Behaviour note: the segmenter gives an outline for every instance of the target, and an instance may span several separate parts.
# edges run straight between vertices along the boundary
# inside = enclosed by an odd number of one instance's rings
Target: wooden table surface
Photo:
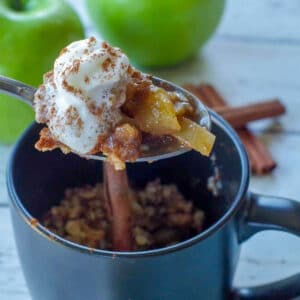
[[[299,120],[300,106],[300,81],[299,77],[300,57],[300,0],[285,1],[281,0],[228,0],[225,14],[218,31],[205,47],[198,57],[177,68],[153,72],[157,75],[176,83],[207,81],[214,84],[221,91],[231,104],[242,104],[276,96],[281,98],[289,112],[279,120],[258,122],[251,127],[268,146],[278,164],[278,168],[269,176],[259,177],[251,176],[251,190],[300,200],[300,187],[298,174],[300,149],[300,124]],[[270,282],[300,272],[300,240],[294,236],[284,233],[270,231],[258,234],[243,245],[241,257],[234,283],[239,286],[250,286]],[[30,296],[23,277],[14,242],[5,184],[5,166],[11,151],[11,146],[0,145],[0,300],[29,300]],[[87,35],[93,34],[93,29],[87,18],[82,1],[68,0],[75,3],[86,25]]]

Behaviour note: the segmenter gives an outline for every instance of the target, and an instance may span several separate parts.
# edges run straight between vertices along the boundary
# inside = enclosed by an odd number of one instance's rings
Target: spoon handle
[[[0,75],[0,93],[2,92],[8,95],[18,98],[31,106],[32,106],[35,92],[36,92],[36,89],[21,82]]]

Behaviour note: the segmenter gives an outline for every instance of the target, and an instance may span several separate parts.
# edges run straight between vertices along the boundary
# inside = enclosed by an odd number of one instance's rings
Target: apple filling
[[[196,112],[193,106],[183,95],[155,86],[152,82],[151,77],[138,71],[131,66],[127,57],[120,49],[111,47],[107,43],[98,41],[94,38],[75,42],[63,49],[55,62],[53,70],[44,75],[44,81],[35,94],[34,105],[37,121],[47,125],[40,133],[40,139],[35,145],[38,150],[45,151],[59,148],[65,153],[72,152],[83,156],[104,153],[117,169],[125,169],[125,161],[134,162],[142,155],[142,149],[154,143],[158,149],[160,144],[165,144],[171,141],[176,141],[181,145],[195,150],[206,156],[210,155],[215,139],[213,134],[194,122]]]
[[[95,154],[101,152],[109,157],[108,158],[119,170],[125,167],[124,163],[128,161],[132,162],[138,159],[141,151],[141,145],[147,145],[149,138],[149,134],[152,137],[151,142],[153,145],[153,140],[158,144],[164,139],[168,137],[174,137],[185,147],[193,149],[205,156],[209,156],[215,141],[215,136],[192,120],[194,109],[190,103],[182,101],[182,97],[173,92],[169,92],[161,88],[149,85],[144,87],[135,89],[132,86],[128,88],[127,97],[126,101],[121,107],[123,115],[119,124],[114,128],[110,134],[100,139],[95,147],[89,154]],[[40,139],[36,144],[37,149],[43,151],[52,150],[59,147],[64,153],[71,152],[71,149],[54,139],[48,129],[44,128],[40,133]]]

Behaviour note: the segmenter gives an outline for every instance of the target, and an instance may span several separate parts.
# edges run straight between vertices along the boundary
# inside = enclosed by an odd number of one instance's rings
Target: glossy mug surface
[[[179,156],[151,164],[145,163],[128,164],[128,172],[131,185],[140,187],[145,185],[148,181],[159,177],[163,183],[176,183],[181,191],[205,210],[206,216],[205,230],[193,238],[169,247],[141,252],[119,252],[96,250],[92,253],[88,248],[70,242],[53,234],[39,224],[36,228],[30,224],[31,218],[38,218],[63,197],[64,188],[95,183],[102,180],[102,163],[83,159],[71,154],[66,156],[59,151],[41,153],[35,150],[33,145],[38,138],[40,126],[34,123],[24,134],[16,145],[11,157],[7,172],[7,182],[11,203],[11,210],[15,236],[24,273],[33,300],[80,300],[84,299],[93,300],[99,299],[110,300],[163,300],[200,299],[217,300],[238,298],[243,299],[283,299],[277,296],[288,296],[297,294],[299,290],[295,286],[293,279],[287,281],[284,285],[277,283],[270,286],[253,289],[233,289],[232,283],[242,241],[257,231],[276,225],[278,217],[271,215],[274,198],[248,194],[249,167],[246,154],[240,141],[230,126],[217,115],[212,113],[213,131],[218,137],[214,148],[215,162],[192,151]],[[216,165],[219,169],[222,185],[219,192],[219,196],[215,197],[207,190],[207,178],[214,174]],[[284,208],[289,203],[294,204],[284,212],[288,215],[298,209],[298,202],[279,198]],[[280,229],[293,231],[289,223],[284,221]],[[250,222],[258,216],[256,227]],[[274,296],[274,287],[280,287]],[[270,218],[264,222],[266,214]],[[295,294],[290,294],[292,286]],[[300,220],[299,225],[294,232],[300,229]],[[271,298],[254,298],[267,296]]]

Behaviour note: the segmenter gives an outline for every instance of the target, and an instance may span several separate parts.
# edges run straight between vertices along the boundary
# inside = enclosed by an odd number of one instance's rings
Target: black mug
[[[238,289],[231,286],[239,256],[241,244],[258,231],[269,229],[283,230],[296,234],[300,234],[300,204],[292,200],[248,193],[249,175],[249,167],[246,153],[237,135],[221,117],[212,112],[213,130],[217,137],[214,151],[216,158],[214,163],[192,151],[182,155],[150,164],[144,163],[128,164],[129,181],[136,186],[143,186],[150,180],[159,177],[163,183],[176,183],[185,196],[196,202],[206,213],[205,230],[192,238],[171,246],[159,249],[137,252],[120,252],[97,250],[91,253],[88,248],[68,241],[50,232],[40,224],[36,226],[31,225],[31,218],[38,218],[62,198],[64,189],[68,187],[94,184],[102,179],[101,162],[85,160],[71,154],[66,156],[58,151],[43,153],[36,151],[33,146],[38,137],[40,126],[34,123],[23,135],[15,146],[7,169],[7,184],[11,202],[12,219],[18,251],[29,290],[34,300],[94,300],[98,299],[111,300],[160,300],[205,299],[210,300],[233,299],[287,299],[300,295],[300,276],[296,275],[285,280],[259,287]],[[206,188],[208,177],[214,173],[215,163],[218,167],[222,183],[218,196],[214,197]]]

